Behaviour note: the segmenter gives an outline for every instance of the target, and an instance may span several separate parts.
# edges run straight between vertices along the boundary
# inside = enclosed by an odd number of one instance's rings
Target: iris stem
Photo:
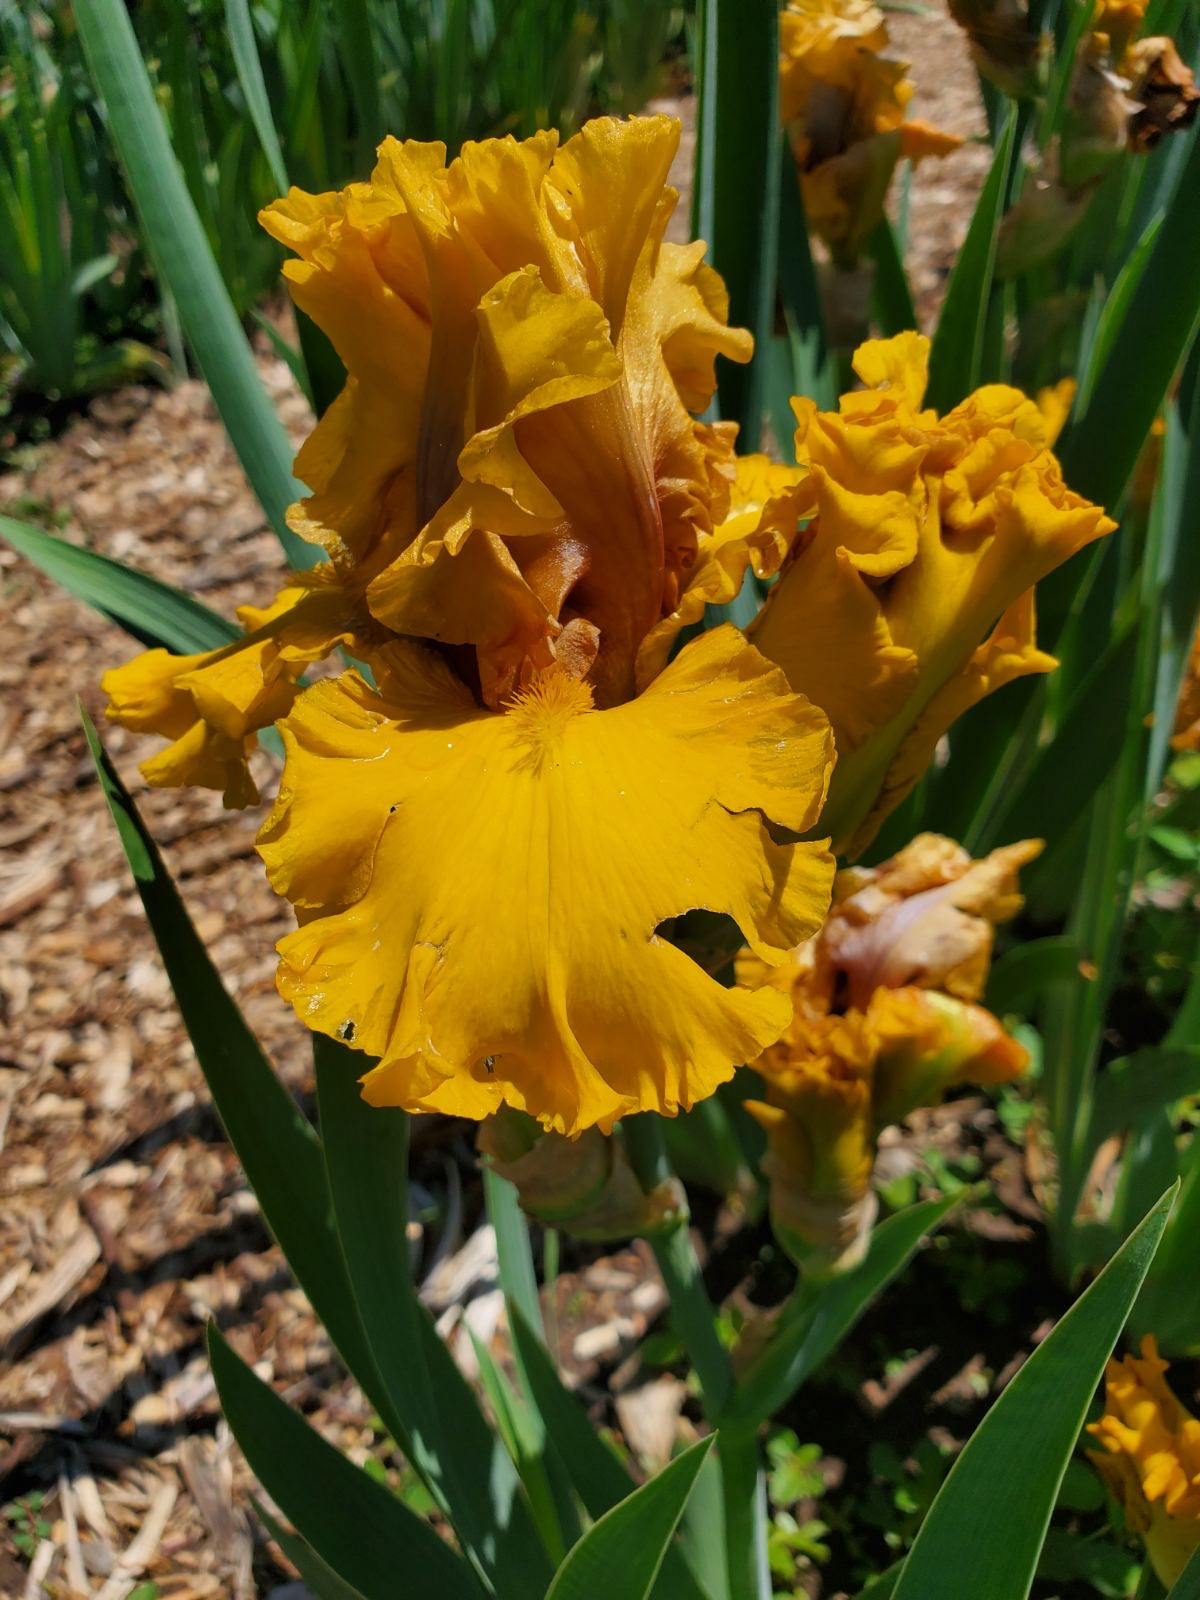
[[[733,1380],[729,1357],[718,1336],[716,1313],[707,1293],[686,1218],[682,1219],[670,1233],[650,1240],[671,1301],[671,1323],[682,1341],[701,1387],[705,1412],[710,1422],[716,1423],[728,1399]],[[674,1175],[666,1151],[660,1120],[655,1115],[638,1115],[620,1123],[630,1161],[644,1189],[648,1192]]]

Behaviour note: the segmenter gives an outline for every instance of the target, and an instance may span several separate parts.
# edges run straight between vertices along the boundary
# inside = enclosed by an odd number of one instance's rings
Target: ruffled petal
[[[998,621],[990,637],[971,654],[964,666],[937,689],[897,746],[876,801],[845,847],[851,859],[866,848],[884,817],[904,799],[929,766],[939,740],[959,717],[989,694],[1022,677],[1053,671],[1058,661],[1035,646],[1034,590],[1021,595]]]
[[[984,695],[1021,675],[1049,670],[1055,663],[1035,645],[1033,586],[1084,545],[1116,527],[1103,511],[1069,490],[1047,442],[1049,425],[1039,406],[1008,385],[983,386],[942,419],[923,409],[928,341],[911,333],[862,346],[854,363],[868,388],[843,397],[837,414],[819,412],[811,401],[797,400],[796,459],[810,468],[814,513],[752,631],[756,646],[783,667],[793,688],[823,706],[834,725],[839,754],[827,818],[839,849],[861,850],[920,776],[949,723]]]
[[[158,648],[104,674],[100,684],[109,701],[105,716],[137,732],[153,733],[172,741],[169,747],[143,762],[140,769],[149,784],[160,787],[200,786],[222,790],[227,807],[240,808],[257,803],[258,791],[249,771],[248,760],[257,743],[257,732],[286,714],[294,700],[303,666],[354,638],[351,601],[336,583],[327,583],[328,568],[318,568],[281,592],[268,608],[240,607],[239,618],[250,631],[247,638],[212,652],[180,657]]]
[[[740,592],[748,567],[761,579],[776,574],[797,536],[800,520],[812,512],[812,488],[805,471],[773,462],[764,455],[739,456],[728,516],[715,530],[699,539],[696,560],[674,610],[647,633],[637,654],[637,678],[642,689],[661,671],[680,632],[702,620],[707,606],[731,603]]]
[[[728,328],[724,285],[703,262],[703,246],[667,246],[662,236],[677,196],[663,184],[678,141],[678,123],[655,118],[595,119],[561,148],[554,133],[468,144],[448,166],[444,146],[385,140],[371,182],[315,198],[296,191],[264,213],[264,224],[302,256],[288,271],[297,300],[331,335],[351,374],[345,392],[321,421],[297,463],[315,493],[289,520],[368,584],[375,616],[390,630],[475,647],[483,696],[495,708],[552,659],[588,674],[598,705],[613,705],[636,691],[636,656],[645,634],[674,609],[702,538],[724,519],[733,472],[731,429],[697,422],[713,393],[715,356],[749,360],[750,336]],[[543,541],[532,553],[519,548],[530,537]]]
[[[800,832],[818,815],[831,753],[827,724],[729,627],[695,640],[640,698],[610,710],[592,711],[588,689],[556,670],[542,676],[503,715],[478,711],[435,659],[412,646],[391,646],[378,662],[379,694],[353,675],[307,690],[283,725],[289,755],[279,799],[259,843],[275,887],[305,907],[303,927],[281,942],[280,988],[306,1022],[380,1058],[364,1089],[371,1102],[481,1117],[505,1102],[533,1113],[548,1127],[569,1134],[643,1108],[671,1113],[706,1094],[786,1026],[791,1002],[777,991],[725,991],[657,931],[665,921],[699,907],[731,915],[763,959],[776,960],[820,925],[833,864],[821,846],[775,846],[759,813]],[[332,888],[333,905],[315,904]]]

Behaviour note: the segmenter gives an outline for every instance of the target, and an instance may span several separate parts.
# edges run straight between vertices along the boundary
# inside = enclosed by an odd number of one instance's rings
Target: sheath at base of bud
[[[648,1192],[643,1189],[629,1161],[619,1132],[607,1137],[594,1128],[573,1139],[542,1131],[533,1119],[507,1106],[480,1125],[477,1148],[492,1170],[515,1185],[523,1210],[535,1219],[584,1241],[600,1242],[637,1236],[652,1238],[671,1231],[688,1217],[684,1187],[673,1176]]]

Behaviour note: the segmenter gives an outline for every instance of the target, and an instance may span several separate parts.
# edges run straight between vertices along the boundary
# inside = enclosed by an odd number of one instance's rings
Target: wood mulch
[[[274,942],[290,928],[290,911],[270,892],[252,847],[258,814],[223,811],[218,795],[148,790],[136,771],[149,746],[103,719],[100,675],[135,652],[131,640],[0,544],[0,609],[11,646],[0,666],[0,1502],[0,1595],[122,1599],[151,1579],[164,1599],[295,1594],[290,1567],[246,1514],[249,1474],[219,1415],[203,1351],[204,1323],[216,1316],[238,1351],[352,1457],[398,1465],[269,1238],[237,1162],[223,1139],[91,768],[74,704],[77,694],[100,725],[226,982],[290,1088],[302,1098],[311,1093],[309,1039],[274,992]],[[54,442],[24,452],[0,478],[0,509],[152,573],[223,611],[271,595],[285,568],[200,382],[165,391],[133,387],[98,399]],[[638,1377],[625,1359],[662,1310],[665,1298],[651,1259],[642,1247],[573,1263],[555,1294],[563,1370],[601,1410],[616,1389],[619,1426],[643,1462],[665,1457],[685,1399],[676,1380]],[[429,1302],[466,1365],[471,1360],[465,1325],[489,1340],[501,1322],[493,1242],[462,1192],[471,1152],[463,1130],[444,1123],[416,1151]],[[933,305],[966,226],[987,153],[971,147],[918,173],[913,190],[914,283],[924,311]],[[945,52],[962,44],[944,18],[891,17],[896,50],[916,60],[917,114],[966,133],[981,127],[972,80],[947,69]],[[292,437],[299,443],[311,421],[284,365],[260,352],[260,369]],[[270,756],[257,757],[265,794],[277,778]]]

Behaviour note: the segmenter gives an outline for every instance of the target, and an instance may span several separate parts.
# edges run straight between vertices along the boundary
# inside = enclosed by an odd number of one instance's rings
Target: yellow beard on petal
[[[595,708],[592,688],[557,665],[534,675],[529,685],[515,694],[506,711],[515,733],[527,741],[532,750],[540,756],[560,740],[568,723],[576,717]]]

